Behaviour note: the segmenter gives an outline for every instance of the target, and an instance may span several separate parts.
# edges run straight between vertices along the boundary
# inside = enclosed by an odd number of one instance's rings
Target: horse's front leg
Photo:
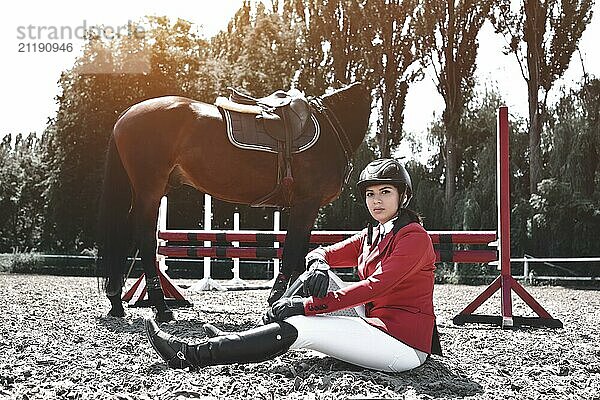
[[[310,200],[298,203],[292,206],[285,243],[283,249],[282,264],[280,272],[276,279],[268,299],[268,303],[271,304],[277,300],[283,295],[287,288],[289,283],[294,281],[305,270],[305,259],[308,249],[311,231],[315,220],[317,216],[320,204],[319,200]]]
[[[172,310],[170,310],[165,301],[163,292],[158,274],[158,267],[156,253],[157,249],[156,226],[157,228],[158,209],[159,201],[150,203],[141,199],[136,199],[136,214],[136,241],[138,244],[141,260],[144,270],[147,292],[149,301],[156,311],[155,320],[162,322],[167,322],[174,319]]]

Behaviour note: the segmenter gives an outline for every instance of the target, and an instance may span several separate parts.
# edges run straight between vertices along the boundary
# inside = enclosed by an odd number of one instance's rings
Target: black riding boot
[[[146,332],[149,340],[155,350],[170,367],[179,369],[189,367],[193,368],[206,366],[239,363],[251,363],[264,361],[285,353],[297,338],[298,332],[293,326],[285,322],[279,322],[273,323],[243,332],[214,337],[195,345],[189,345],[176,337],[161,331],[154,320],[146,319],[145,324]]]
[[[224,331],[218,328],[211,324],[208,323],[203,325],[203,329],[208,338],[211,338],[219,336],[224,336],[232,333],[236,333],[238,332],[234,332]]]

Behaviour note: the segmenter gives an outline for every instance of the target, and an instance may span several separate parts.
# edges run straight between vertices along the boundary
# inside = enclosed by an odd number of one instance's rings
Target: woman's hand
[[[308,266],[307,276],[303,283],[303,289],[305,296],[313,296],[319,298],[325,297],[328,291],[329,285],[329,270],[330,268],[326,261],[321,259],[313,259]]]
[[[276,321],[281,321],[289,317],[297,315],[305,315],[304,311],[305,299],[300,297],[289,297],[285,298],[282,298],[273,303],[270,309],[268,310],[264,320],[265,323],[268,323]]]
[[[303,284],[303,291],[306,296],[313,296],[319,298],[325,297],[328,291],[329,283],[329,277],[327,272],[319,270],[316,270],[311,272],[311,273]]]

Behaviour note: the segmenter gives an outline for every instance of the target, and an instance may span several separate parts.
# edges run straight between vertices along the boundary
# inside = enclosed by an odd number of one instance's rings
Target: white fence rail
[[[538,258],[525,255],[525,257],[519,258],[511,258],[511,264],[514,262],[519,262],[523,263],[523,275],[519,276],[515,276],[515,278],[524,280],[529,283],[531,283],[535,280],[552,280],[575,281],[600,281],[600,276],[588,276],[584,277],[580,276],[556,276],[548,275],[544,276],[540,275],[535,275],[530,266],[531,263],[542,263],[548,266],[554,267],[567,272],[571,272],[568,268],[552,265],[555,263],[570,262],[586,262],[590,263],[595,262],[600,262],[600,257],[575,257],[571,258],[567,257],[550,257],[552,258],[542,257]]]
[[[551,281],[555,280],[562,281],[600,281],[600,270],[598,270],[598,276],[540,275],[536,275],[532,269],[532,264],[537,264],[541,263],[558,269],[567,273],[571,273],[569,269],[565,267],[561,267],[553,264],[566,262],[571,263],[575,262],[600,263],[600,257],[538,257],[527,256],[519,258],[511,258],[511,264],[518,263],[523,263],[523,271],[522,275],[513,275],[517,279],[523,280],[528,283],[532,283],[535,281]],[[35,254],[35,252],[33,257],[51,260],[53,259],[60,260],[94,260],[96,257],[88,255],[75,255]],[[169,258],[169,261],[173,261],[194,263],[203,263],[204,259],[189,259]],[[8,253],[1,255],[4,257],[10,257],[12,253]],[[132,262],[134,257],[129,257],[127,261]],[[489,263],[492,265],[496,265],[498,261]],[[135,260],[140,262],[140,258],[136,257]],[[259,260],[254,260],[253,263],[259,262]],[[482,275],[477,277],[487,277]]]

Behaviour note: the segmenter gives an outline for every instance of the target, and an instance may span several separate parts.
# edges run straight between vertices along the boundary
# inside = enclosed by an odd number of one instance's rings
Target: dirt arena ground
[[[435,298],[444,357],[435,357],[413,371],[399,374],[389,374],[364,370],[309,351],[290,352],[274,360],[258,364],[208,367],[196,372],[169,370],[152,350],[143,333],[143,318],[152,315],[149,309],[128,309],[126,319],[106,318],[107,302],[97,291],[97,281],[92,278],[0,274],[0,395],[0,399],[347,399],[600,399],[600,292],[552,287],[528,287],[529,292],[554,316],[564,323],[564,329],[541,329],[507,330],[481,325],[453,326],[451,318],[484,289],[481,287],[442,285],[436,287]],[[202,337],[201,324],[208,322],[230,330],[250,328],[261,314],[268,294],[266,290],[225,292],[206,292],[190,295],[195,307],[177,310],[177,322],[165,326],[165,330],[190,338]],[[500,301],[497,293],[479,312],[499,314]],[[532,315],[525,305],[514,298],[514,315]],[[189,285],[191,281],[177,281]]]

